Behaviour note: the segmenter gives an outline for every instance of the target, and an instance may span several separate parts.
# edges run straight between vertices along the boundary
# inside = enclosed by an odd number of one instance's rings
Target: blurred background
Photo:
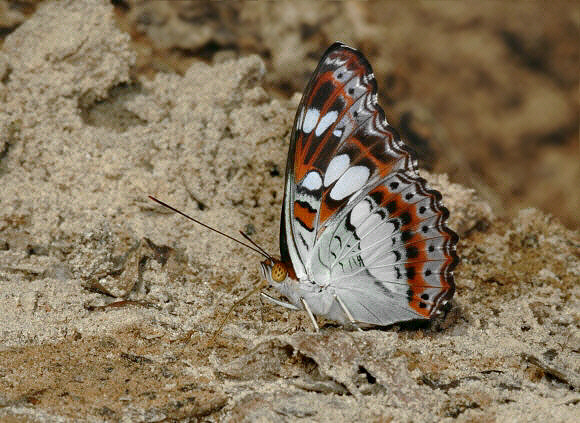
[[[580,223],[580,140],[579,104],[580,2],[401,2],[224,2],[116,0],[112,2],[120,27],[130,35],[138,56],[134,76],[151,78],[158,72],[183,72],[195,61],[215,62],[257,53],[267,64],[265,87],[275,96],[285,98],[302,91],[324,50],[336,39],[363,51],[372,65],[379,85],[379,101],[385,109],[389,121],[416,152],[422,168],[449,175],[451,180],[475,188],[492,206],[497,216],[511,217],[522,207],[534,206],[554,215],[570,228],[578,228]],[[0,0],[0,42],[33,13],[40,2]]]

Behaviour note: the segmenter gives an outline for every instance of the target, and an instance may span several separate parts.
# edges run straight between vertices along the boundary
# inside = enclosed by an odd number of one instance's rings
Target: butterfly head
[[[279,260],[273,258],[269,258],[261,263],[261,267],[262,273],[264,277],[268,282],[271,286],[279,284],[291,279],[294,273],[291,266]]]

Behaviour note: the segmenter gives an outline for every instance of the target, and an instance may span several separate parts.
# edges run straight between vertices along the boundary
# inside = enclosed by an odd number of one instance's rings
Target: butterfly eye
[[[272,278],[275,282],[279,282],[283,281],[286,277],[287,275],[287,271],[284,265],[280,263],[276,263],[272,268],[271,272],[271,276]]]

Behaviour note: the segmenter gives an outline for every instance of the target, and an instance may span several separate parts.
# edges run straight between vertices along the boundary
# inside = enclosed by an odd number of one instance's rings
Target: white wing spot
[[[387,221],[381,221],[382,219],[379,215],[375,213],[365,220],[360,226],[356,228],[356,233],[361,239],[360,245],[362,249],[369,248],[382,241],[385,242],[392,237],[396,227],[391,223]]]
[[[361,240],[361,249],[363,246],[363,244],[369,245],[369,243],[363,241],[367,240],[368,242],[368,238],[376,238],[378,226],[382,226],[382,219],[380,215],[374,213],[367,216],[364,220],[356,229],[356,233]]]
[[[304,107],[302,107],[300,111],[298,120],[296,125],[297,129],[301,130],[304,118]]]
[[[339,179],[333,188],[330,193],[330,197],[335,200],[341,200],[363,187],[367,181],[370,175],[370,170],[365,166],[353,166],[346,171]]]
[[[319,136],[326,131],[327,128],[333,124],[336,120],[338,116],[338,115],[337,111],[330,111],[321,118],[316,128],[315,133],[316,136]]]
[[[327,169],[325,173],[324,181],[324,185],[327,187],[337,180],[346,170],[350,163],[350,159],[347,154],[343,154],[333,158],[330,162]]]
[[[321,188],[322,184],[322,180],[320,175],[315,171],[310,171],[306,176],[300,185],[306,189],[310,191],[315,191]]]
[[[356,228],[361,224],[364,219],[369,215],[371,206],[370,202],[367,200],[363,200],[354,206],[351,212],[350,220],[352,225]]]
[[[311,109],[308,109],[304,118],[303,129],[302,127],[303,132],[307,134],[311,132],[317,124],[319,115],[319,110],[314,108],[309,108]]]
[[[340,138],[342,136],[343,130],[342,128],[338,128],[333,131],[333,135],[338,138]]]

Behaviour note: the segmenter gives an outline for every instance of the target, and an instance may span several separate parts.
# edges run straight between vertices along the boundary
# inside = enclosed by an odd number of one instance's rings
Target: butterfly
[[[453,271],[459,261],[456,252],[458,236],[445,225],[450,212],[441,204],[441,193],[427,187],[427,182],[416,173],[417,165],[409,149],[386,120],[384,112],[377,102],[377,85],[370,64],[360,52],[337,41],[323,55],[306,88],[296,114],[287,161],[285,187],[280,228],[280,260],[272,257],[241,231],[252,246],[209,226],[150,195],[149,198],[181,215],[266,257],[261,264],[262,275],[270,285],[286,298],[286,302],[262,292],[263,299],[292,310],[306,310],[315,330],[320,331],[315,315],[358,328],[389,325],[400,322],[433,318],[453,296],[455,289]],[[224,319],[212,339],[216,337],[223,326]]]
[[[384,326],[400,322],[434,317],[453,296],[455,289],[453,270],[459,261],[456,252],[457,235],[445,225],[449,212],[442,204],[440,192],[428,188],[426,181],[418,176],[411,152],[387,121],[383,109],[377,104],[377,84],[370,64],[360,52],[337,41],[323,55],[306,88],[296,114],[287,161],[285,187],[280,229],[280,260],[270,257],[261,263],[261,272],[268,283],[289,301],[282,301],[262,292],[263,297],[272,303],[294,310],[305,310],[318,332],[317,316],[357,327]]]

